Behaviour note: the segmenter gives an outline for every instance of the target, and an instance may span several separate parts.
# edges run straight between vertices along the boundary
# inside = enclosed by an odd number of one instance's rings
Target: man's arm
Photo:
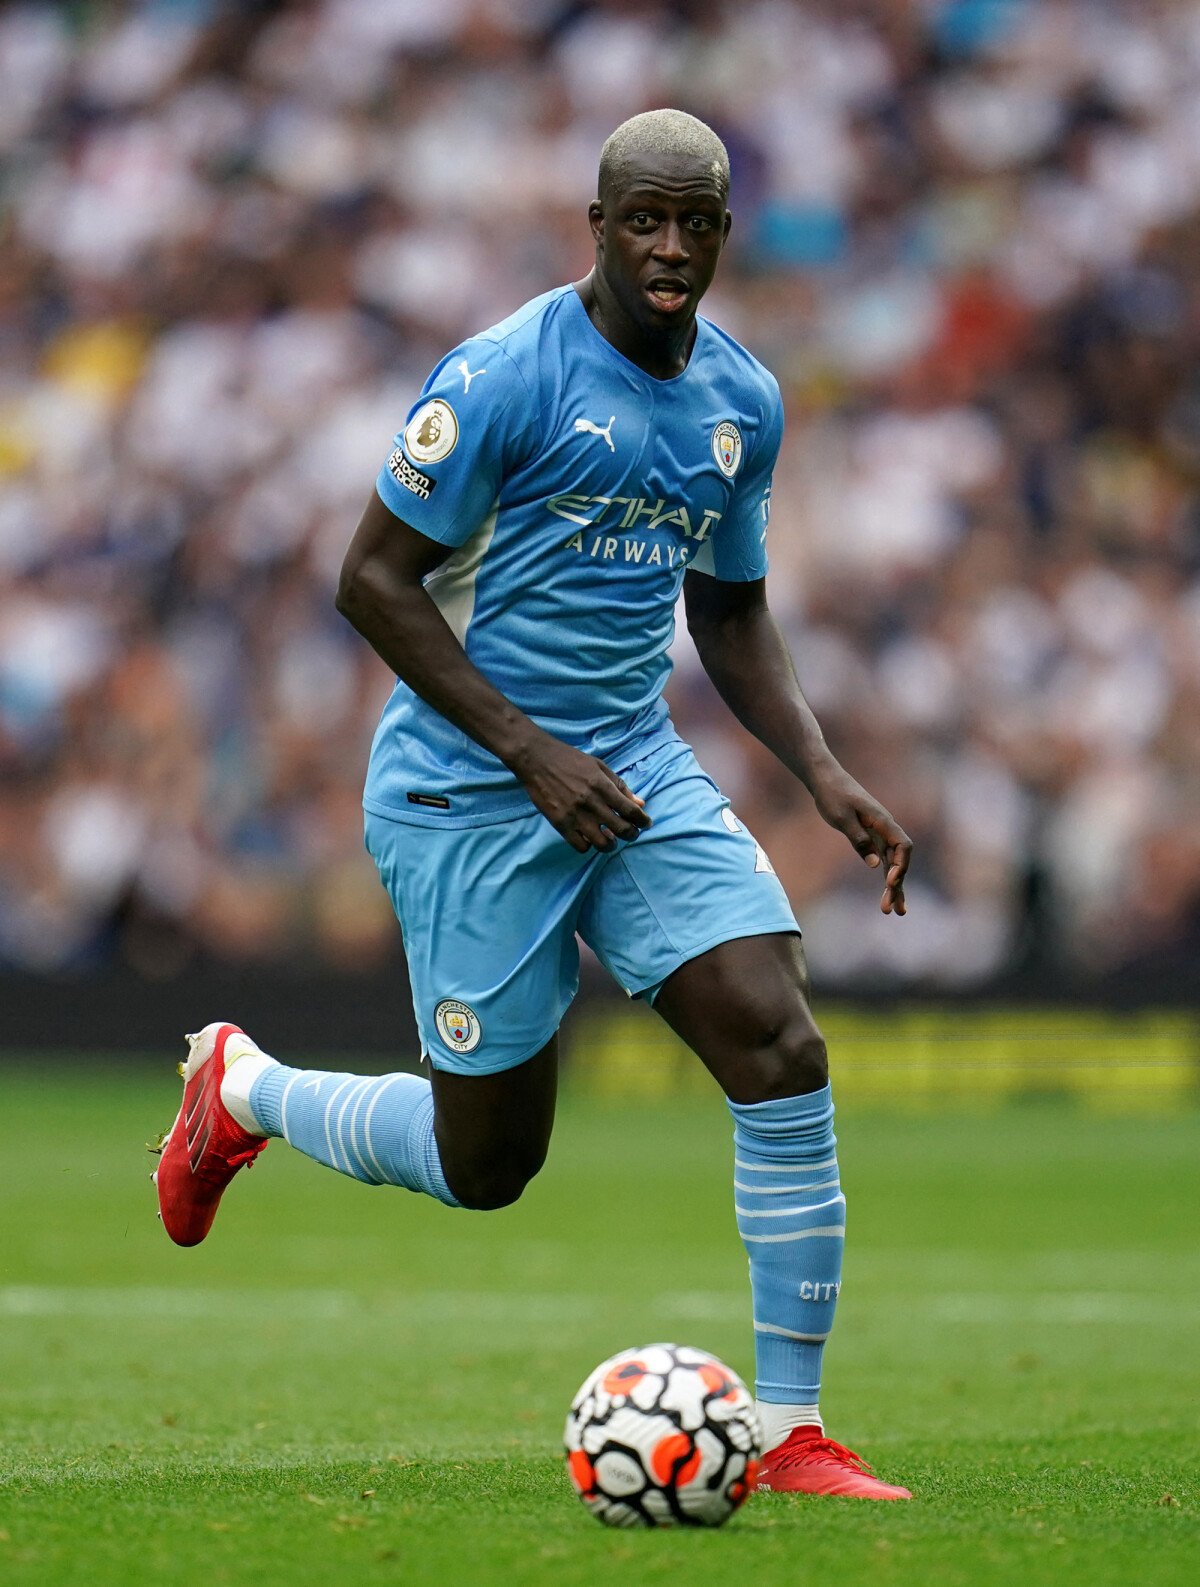
[[[764,579],[742,583],[723,581],[692,570],[683,581],[687,623],[705,671],[737,719],[807,786],[825,822],[843,832],[870,867],[887,866],[881,907],[884,913],[905,914],[904,881],[911,857],[912,843],[888,812],[845,771],[830,752],[815,718],[801,692],[787,645],[767,605]]]
[[[422,580],[449,556],[451,549],[409,527],[373,494],[355,532],[342,567],[336,603],[340,612],[405,683],[434,709],[508,765],[550,824],[578,851],[611,849],[616,838],[631,839],[651,823],[640,800],[601,760],[583,753],[547,734],[497,690],[471,662],[425,588]]]

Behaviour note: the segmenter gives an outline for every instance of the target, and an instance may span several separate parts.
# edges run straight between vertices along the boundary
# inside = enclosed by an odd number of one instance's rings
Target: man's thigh
[[[435,1110],[434,1127],[442,1169],[453,1193],[465,1205],[477,1208],[504,1206],[514,1201],[545,1161],[553,1126],[557,1087],[557,1040],[554,1036],[539,1053],[514,1067],[482,1075],[467,1075],[434,1068],[431,1073]]]
[[[763,850],[732,813],[730,803],[696,761],[689,747],[679,742],[622,774],[634,791],[644,797],[654,825],[605,858],[578,916],[580,933],[628,994],[654,1001],[665,980],[684,965],[726,941],[800,931],[786,895]]]
[[[396,822],[368,813],[366,839],[401,925],[423,1054],[435,1069],[464,1076],[491,1075],[517,1066],[541,1051],[554,1035],[578,985],[577,916],[595,856],[580,855],[537,813],[506,822],[468,828],[436,828]]]
[[[828,1080],[825,1045],[808,1004],[809,979],[801,939],[795,934],[775,934],[729,940],[683,964],[667,979],[654,1003],[655,1010],[700,1058],[732,1101],[752,1103],[819,1090]]]

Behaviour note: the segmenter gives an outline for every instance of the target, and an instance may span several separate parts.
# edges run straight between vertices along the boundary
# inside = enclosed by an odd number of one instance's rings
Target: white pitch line
[[[572,1324],[609,1314],[621,1300],[610,1293],[500,1294],[484,1291],[430,1291],[394,1296],[315,1287],[279,1289],[173,1288],[162,1286],[88,1287],[27,1285],[0,1287],[0,1319],[71,1319],[97,1321],[190,1319],[259,1325],[266,1320],[321,1322],[352,1321],[446,1325],[458,1322],[472,1329]],[[1177,1329],[1182,1316],[1200,1323],[1200,1308],[1180,1296],[1133,1291],[981,1292],[948,1291],[904,1298],[905,1311],[936,1324],[1167,1324]],[[651,1328],[660,1321],[751,1323],[749,1291],[688,1291],[664,1293],[645,1301],[633,1299],[628,1304]],[[881,1296],[861,1297],[854,1310],[865,1321]]]
[[[427,1324],[431,1320],[481,1320],[487,1325],[507,1320],[525,1325],[532,1317],[549,1321],[576,1321],[585,1309],[603,1309],[608,1297],[600,1295],[497,1295],[479,1291],[419,1293],[411,1296],[365,1295],[343,1290],[318,1288],[246,1289],[177,1289],[147,1286],[115,1287],[11,1286],[0,1289],[0,1317],[113,1319],[140,1318],[160,1320],[205,1319],[235,1324],[241,1318],[257,1325],[269,1319],[326,1322],[360,1319]]]
[[[478,1290],[366,1295],[346,1290],[319,1287],[278,1289],[184,1288],[139,1285],[116,1287],[14,1285],[0,1288],[0,1319],[68,1318],[92,1321],[205,1319],[225,1324],[246,1321],[257,1326],[266,1320],[325,1322],[361,1320],[418,1325],[461,1323],[489,1328],[506,1323],[518,1329],[539,1322],[553,1325],[574,1324],[612,1312],[621,1299],[607,1292],[505,1294]],[[662,1316],[694,1321],[749,1318],[749,1291],[744,1296],[725,1292],[687,1292],[629,1304],[648,1318]]]
[[[1178,1329],[1182,1316],[1200,1324],[1200,1309],[1194,1304],[1181,1306],[1180,1297],[1173,1295],[1154,1296],[1141,1292],[1090,1292],[1082,1291],[1036,1295],[952,1294],[928,1297],[927,1312],[937,1321],[960,1323],[1006,1321],[1016,1324],[1026,1321],[1042,1324],[1082,1325],[1088,1323],[1127,1325],[1165,1324]]]

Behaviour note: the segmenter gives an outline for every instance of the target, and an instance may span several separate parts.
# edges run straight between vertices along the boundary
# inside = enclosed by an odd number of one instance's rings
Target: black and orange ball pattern
[[[603,1523],[616,1526],[720,1526],[738,1509],[755,1485],[763,1438],[752,1397],[740,1377],[711,1354],[688,1346],[656,1344],[622,1352],[597,1366],[579,1390],[568,1415],[564,1437],[569,1477],[583,1504]]]

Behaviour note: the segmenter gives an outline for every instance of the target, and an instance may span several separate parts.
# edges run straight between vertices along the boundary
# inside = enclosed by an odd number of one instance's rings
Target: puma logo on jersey
[[[574,428],[576,432],[590,434],[603,437],[611,451],[616,452],[611,432],[615,421],[615,414],[609,418],[607,426],[602,428],[591,421],[583,418],[575,419]]]
[[[456,367],[463,377],[464,381],[464,394],[469,393],[470,384],[472,380],[479,377],[487,372],[486,367],[473,371],[469,369],[468,363],[465,358]]]

